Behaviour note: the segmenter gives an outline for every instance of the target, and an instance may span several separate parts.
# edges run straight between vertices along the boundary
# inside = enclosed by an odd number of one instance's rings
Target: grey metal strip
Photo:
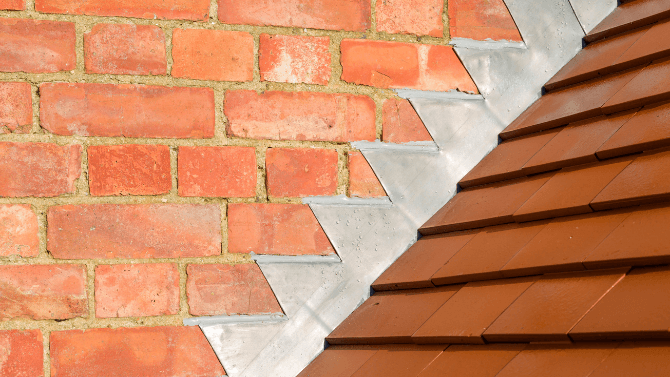
[[[501,40],[497,41],[490,39],[482,41],[455,37],[457,38],[452,38],[449,44],[456,47],[472,49],[487,50],[493,50],[507,48],[512,48],[523,49],[528,48],[524,42]]]
[[[272,323],[285,321],[289,319],[282,313],[270,313],[272,314],[258,315],[225,315],[201,317],[185,318],[182,323],[186,326],[209,326],[221,324],[259,323]]]
[[[365,141],[351,142],[352,147],[362,151],[369,150],[389,150],[401,152],[430,153],[438,153],[438,146],[434,141],[424,142],[413,142],[402,144],[389,143],[378,141],[373,142]]]
[[[456,90],[452,90],[447,92],[425,91],[410,89],[395,89],[396,94],[401,98],[405,99],[414,98],[439,99],[450,100],[456,99],[463,100],[479,100],[484,98],[481,95],[461,92]]]
[[[384,206],[389,207],[393,204],[388,197],[370,198],[352,198],[344,195],[332,196],[310,197],[303,198],[302,201],[304,204],[327,205],[335,205],[358,206]]]

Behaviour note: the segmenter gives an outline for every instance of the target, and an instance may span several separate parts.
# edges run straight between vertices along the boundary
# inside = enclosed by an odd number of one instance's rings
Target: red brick
[[[0,19],[0,71],[11,72],[23,72],[36,73],[66,71],[75,69],[76,59],[75,50],[76,36],[74,23],[66,22],[28,20],[18,19]]]
[[[108,204],[95,204],[91,205],[70,205],[50,207],[48,213],[47,248],[56,259],[151,258],[199,257],[217,255],[221,254],[221,214],[219,205],[172,204],[120,205]]]
[[[261,34],[260,39],[259,62],[261,81],[267,81],[293,83],[301,83],[327,85],[329,81],[331,72],[331,55],[329,51],[330,37],[316,37]]]
[[[37,377],[44,376],[43,365],[43,338],[40,329],[34,330],[14,330],[0,331],[0,376],[7,377]]]
[[[386,196],[385,191],[371,167],[361,152],[351,151],[348,155],[349,181],[349,196],[354,197],[361,197],[365,198]]]
[[[32,126],[32,118],[33,114],[32,107],[32,99],[31,86],[29,83],[13,82],[0,82],[0,97],[3,101],[0,101],[0,134],[13,132],[20,133],[29,133]]]
[[[338,173],[338,154],[336,150],[304,148],[273,148],[266,151],[266,168],[268,192],[269,197],[302,197],[311,196],[334,195],[337,189]]]
[[[453,38],[464,38],[478,40],[485,40],[490,39],[497,40],[522,41],[520,34],[503,0],[450,0],[448,4],[450,35]]]
[[[82,265],[62,264],[58,265],[10,265],[0,266],[0,319],[20,318],[25,317],[36,320],[45,319],[66,319],[84,316],[88,314],[86,288],[86,267]]]
[[[335,253],[334,249],[308,205],[284,204],[228,204],[228,247],[230,253],[246,253],[288,255],[303,255],[307,254],[326,255]]]
[[[341,62],[343,69],[341,78],[346,82],[383,88],[405,88],[434,91],[444,91],[455,90],[476,93],[477,89],[474,83],[451,47],[393,42],[344,39],[341,44]]]
[[[326,141],[343,142],[365,140],[374,141],[376,137],[375,114],[375,103],[370,97],[359,95],[303,92],[291,92],[269,91],[258,94],[253,90],[226,91],[224,107],[225,114],[228,119],[227,132],[228,136],[257,139]]]
[[[190,314],[200,316],[242,314],[249,315],[273,313],[283,313],[269,285],[257,264],[226,265],[210,264],[208,265],[188,265],[187,270],[188,277],[187,284],[187,289],[189,309]]]
[[[384,142],[401,143],[406,143],[416,141],[432,141],[432,138],[422,121],[408,100],[398,99],[387,99],[383,105],[383,129],[382,138]]]
[[[173,63],[171,75],[175,77],[205,80],[230,81],[253,81],[254,59],[254,41],[252,35],[245,32],[213,30],[185,29],[175,29],[173,33],[172,48]]]
[[[246,0],[218,0],[218,17],[221,22],[231,24],[239,24],[263,26],[268,25],[333,30],[364,31],[370,27],[371,5],[369,0],[282,0],[268,1]]]
[[[179,196],[226,197],[255,197],[256,193],[257,172],[255,148],[251,147],[179,147],[178,170]]]
[[[443,37],[443,29],[442,16],[444,4],[443,0],[377,0],[376,5],[376,11],[377,31],[392,33],[397,33],[421,35],[427,35],[435,37]]]
[[[166,74],[167,68],[165,37],[163,30],[153,25],[113,24],[97,24],[89,32],[84,35],[85,65],[87,73],[100,73],[140,75],[159,75]]]
[[[79,14],[103,16],[116,16],[152,19],[177,19],[205,21],[209,18],[209,0],[145,0],[141,1],[129,0],[35,0],[35,9],[39,12],[69,14]]]
[[[0,205],[0,257],[4,256],[17,255],[24,257],[33,257],[38,255],[39,250],[38,223],[36,215],[29,205],[21,204],[7,204],[5,205]]]
[[[60,135],[153,138],[210,138],[214,136],[215,113],[213,89],[207,88],[171,87],[77,83],[45,83],[40,85],[40,118],[42,127],[53,133]]]
[[[23,143],[1,142],[0,147],[0,196],[11,197],[52,197],[75,192],[75,181],[81,176],[81,157],[82,147],[78,145],[59,146],[54,144],[42,143]]]
[[[168,193],[172,187],[171,178],[170,151],[168,146],[162,145],[132,145],[103,146],[92,146],[88,147],[89,180],[90,194],[94,196],[125,195],[156,195]]]
[[[0,10],[24,10],[25,8],[25,0],[0,0]]]
[[[137,377],[155,376],[170,377],[217,377],[226,374],[203,333],[197,326],[187,327],[165,327],[118,328],[114,329],[106,328],[83,330],[53,331],[50,337],[51,377],[112,376]]]
[[[162,264],[99,265],[95,267],[95,285],[96,317],[101,318],[148,316],[166,315],[173,315],[179,313],[179,301],[180,293],[179,282],[180,276],[176,263],[164,263]]]

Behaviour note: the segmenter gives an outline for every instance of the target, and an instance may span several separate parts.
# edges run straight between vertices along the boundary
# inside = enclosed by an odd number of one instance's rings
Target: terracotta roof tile
[[[527,346],[523,344],[492,344],[484,346],[463,346],[453,345],[448,348],[423,371],[416,377],[494,377],[506,365],[522,350]]]
[[[585,40],[590,42],[640,27],[654,23],[662,19],[670,17],[670,4],[665,0],[637,0],[627,2],[618,7],[586,36]]]
[[[618,65],[624,62],[628,65],[641,64],[665,57],[670,54],[670,38],[667,38],[670,33],[670,24],[667,20],[652,26],[650,30],[639,39],[621,56],[612,64]]]
[[[406,346],[395,348],[380,350],[361,367],[352,377],[377,377],[400,376],[414,377],[428,366],[434,360],[439,356],[446,347],[446,345],[441,346]]]
[[[308,366],[297,376],[300,377],[349,377],[354,373],[378,351],[378,349],[362,346],[331,346],[322,353]]]
[[[670,375],[670,345],[666,342],[622,342],[617,349],[612,352],[589,377],[627,377],[631,376],[642,377],[648,377],[665,376]]]
[[[625,85],[602,106],[602,113],[609,114],[639,107],[655,102],[670,99],[670,88],[667,84],[670,79],[670,59],[662,59],[654,62],[646,67],[636,76]]]

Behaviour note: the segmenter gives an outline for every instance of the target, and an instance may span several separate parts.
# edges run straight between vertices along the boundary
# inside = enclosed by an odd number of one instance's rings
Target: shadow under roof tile
[[[662,19],[670,17],[670,3],[666,0],[637,0],[626,2],[619,6],[584,38],[587,42],[591,42],[630,30],[657,22]]]
[[[622,55],[614,62],[614,65],[621,65],[630,66],[647,63],[657,59],[663,58],[670,55],[670,29],[670,21],[666,20],[651,27],[648,32],[643,35]]]
[[[670,82],[670,58],[660,60],[656,61],[647,66],[636,76],[612,96],[602,106],[602,113],[609,114],[640,107],[649,104],[670,99],[670,87],[667,82]]]
[[[649,377],[670,376],[670,343],[666,342],[644,341],[633,341],[631,342],[622,342],[598,367],[589,377],[628,377],[632,376],[641,377]]]
[[[453,345],[448,348],[423,371],[416,377],[495,377],[502,368],[506,365],[527,346],[524,344],[492,344],[483,346],[477,345]]]
[[[301,372],[297,377],[350,377],[367,361],[378,351],[378,349],[362,346],[331,346],[324,351]]]
[[[363,365],[352,377],[388,377],[393,376],[414,377],[431,364],[443,351],[448,346],[424,346],[414,345],[380,350]]]

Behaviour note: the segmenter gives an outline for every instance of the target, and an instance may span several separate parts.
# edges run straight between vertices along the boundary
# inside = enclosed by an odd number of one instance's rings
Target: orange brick
[[[0,331],[0,376],[7,377],[33,377],[44,376],[43,365],[43,338],[40,329],[34,330],[14,330]]]
[[[59,146],[54,144],[42,143],[22,143],[0,142],[0,196],[11,197],[52,197],[75,192],[75,181],[81,176],[81,153],[82,149],[80,145]]]
[[[21,72],[40,73],[64,71],[75,69],[76,59],[75,50],[76,36],[74,23],[67,22],[43,21],[5,18],[0,20],[0,71],[11,72]]]
[[[0,10],[24,10],[25,8],[25,0],[0,0]]]
[[[169,87],[78,83],[45,83],[40,85],[40,116],[41,126],[53,133],[63,135],[151,138],[210,138],[214,136],[215,113],[214,106],[214,94],[212,88]]]
[[[95,269],[95,285],[96,317],[101,318],[151,316],[164,315],[173,315],[179,313],[179,299],[180,293],[179,282],[180,276],[176,263],[164,263],[162,264],[136,264],[114,265],[98,265]]]
[[[408,100],[396,99],[387,99],[383,105],[383,141],[395,143],[406,143],[416,141],[432,141],[432,137],[427,130],[422,121]]]
[[[228,119],[227,132],[229,136],[257,139],[326,141],[343,142],[364,140],[373,141],[376,137],[375,114],[375,103],[370,97],[347,94],[338,94],[303,92],[289,92],[269,91],[259,94],[252,90],[226,91],[224,111]]]
[[[38,226],[37,217],[29,205],[21,204],[7,204],[5,205],[0,205],[0,257],[5,256],[17,255],[23,257],[33,257],[38,255],[39,249]]]
[[[299,197],[329,195],[334,195],[337,188],[338,173],[337,169],[338,157],[337,151],[328,149],[296,148],[273,148],[266,151],[266,164],[268,195],[272,197]]]
[[[497,40],[522,41],[520,34],[503,0],[450,0],[448,6],[450,33],[451,38],[464,38],[478,40],[485,40],[490,39]]]
[[[283,313],[269,285],[257,264],[222,265],[218,264],[209,264],[207,265],[188,265],[187,270],[188,277],[187,284],[187,290],[189,309],[190,314],[199,316],[240,314],[249,315],[275,313]]]
[[[175,29],[173,33],[173,43],[172,54],[174,62],[172,68],[172,76],[177,77],[204,80],[231,81],[253,81],[254,57],[254,41],[252,35],[246,32],[190,29]]]
[[[341,78],[346,82],[383,88],[405,88],[434,91],[443,91],[456,90],[475,93],[477,89],[474,83],[451,47],[447,46],[426,45],[394,42],[359,40],[344,39],[341,44],[341,62],[343,69]]]
[[[316,37],[261,34],[260,39],[259,62],[261,81],[267,81],[293,83],[301,83],[327,85],[329,81],[331,72],[331,55],[329,51],[330,37]]]
[[[31,129],[33,112],[32,107],[32,100],[31,85],[28,83],[14,82],[0,82],[0,98],[3,98],[0,102],[0,134],[13,132],[20,133],[29,133]]]
[[[443,28],[442,17],[444,4],[443,0],[377,0],[376,5],[376,11],[377,31],[381,31],[389,33],[397,33],[421,35],[426,35],[436,37],[443,37]]]
[[[177,19],[205,21],[209,18],[209,0],[144,0],[140,1],[132,0],[35,0],[35,9],[39,12],[69,14],[79,14],[103,16],[116,16],[155,19]]]
[[[256,193],[257,172],[255,148],[251,147],[179,147],[178,170],[179,196],[226,197],[255,197]]]
[[[46,319],[66,319],[84,316],[88,314],[86,288],[86,267],[82,265],[62,264],[58,265],[8,265],[0,266],[0,319],[5,319],[27,317],[35,320]]]
[[[119,328],[115,329],[106,328],[83,330],[53,331],[50,336],[51,377],[112,376],[137,377],[155,376],[174,377],[216,377],[226,374],[208,342],[199,327],[166,327]]]
[[[325,255],[336,253],[331,244],[308,205],[288,204],[228,204],[228,247],[230,253],[246,253],[288,255],[304,255],[308,254]]]
[[[95,204],[91,205],[70,205],[49,207],[48,213],[47,248],[56,259],[144,258],[162,258],[199,257],[217,255],[221,254],[221,214],[219,205],[174,204],[119,205],[110,204]]]
[[[247,0],[218,0],[218,17],[221,22],[231,24],[239,24],[263,26],[268,25],[333,30],[364,31],[370,27],[371,7],[370,0],[279,0],[269,1]]]
[[[361,197],[365,198],[386,196],[385,191],[371,167],[361,152],[353,151],[348,152],[349,184],[349,196],[354,197]]]
[[[168,146],[162,145],[131,145],[101,146],[92,146],[88,148],[88,155],[90,194],[94,196],[125,195],[156,195],[168,193],[172,187],[171,176],[170,151]]]
[[[150,25],[113,24],[97,24],[90,31],[84,35],[85,65],[87,73],[100,73],[140,75],[159,75],[166,74],[167,70],[165,39],[164,32],[158,26]]]

